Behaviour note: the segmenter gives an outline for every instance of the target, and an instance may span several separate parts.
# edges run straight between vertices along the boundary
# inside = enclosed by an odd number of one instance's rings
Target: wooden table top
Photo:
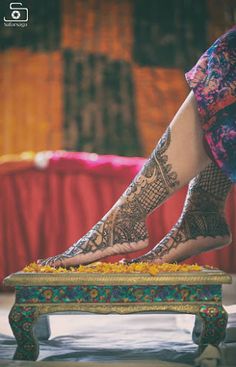
[[[4,279],[4,285],[13,287],[18,286],[43,286],[72,285],[167,285],[190,284],[200,284],[204,285],[219,284],[228,284],[232,282],[231,276],[220,270],[204,269],[200,271],[188,272],[161,272],[154,276],[146,273],[90,273],[74,272],[56,273],[18,272],[10,275]]]

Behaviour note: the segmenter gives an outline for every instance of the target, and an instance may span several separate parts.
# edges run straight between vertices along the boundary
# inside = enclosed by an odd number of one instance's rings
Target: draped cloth
[[[22,269],[25,265],[40,258],[51,256],[60,253],[90,229],[106,212],[115,202],[145,162],[144,158],[131,158],[116,156],[99,156],[95,154],[79,153],[56,152],[49,157],[45,168],[36,167],[34,163],[10,162],[8,170],[4,161],[4,169],[0,169],[0,275],[1,279],[9,274]],[[218,267],[227,272],[235,272],[236,266],[236,222],[236,191],[234,187],[227,203],[227,217],[233,233],[233,243],[229,246],[220,250],[202,254],[187,261],[189,263],[209,264]],[[148,220],[148,224],[150,235],[150,244],[148,250],[152,248],[167,232],[176,221],[180,215],[186,192],[186,187],[178,192],[152,214]],[[126,255],[128,259],[143,254],[147,249]],[[113,256],[104,260],[108,261],[117,261],[125,256]]]
[[[195,66],[186,74],[186,78],[195,96],[204,134],[204,139],[211,157],[230,179],[235,183],[236,181],[236,87],[236,25],[233,28],[219,38],[214,43],[200,58]]]

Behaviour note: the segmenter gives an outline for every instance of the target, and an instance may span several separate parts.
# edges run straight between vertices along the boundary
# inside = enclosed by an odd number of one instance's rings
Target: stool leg
[[[202,325],[200,338],[199,340],[200,348],[205,348],[203,347],[210,344],[216,346],[225,339],[225,335],[228,317],[227,313],[223,306],[218,304],[214,304],[210,305],[201,305],[198,315],[202,321],[203,325]]]
[[[17,344],[17,348],[14,357],[15,360],[36,360],[38,356],[39,352],[39,348],[38,341],[33,332],[33,326],[37,319],[39,315],[37,308],[33,306],[27,306],[19,305],[15,304],[12,308],[9,315],[9,320],[11,328],[16,339]]]

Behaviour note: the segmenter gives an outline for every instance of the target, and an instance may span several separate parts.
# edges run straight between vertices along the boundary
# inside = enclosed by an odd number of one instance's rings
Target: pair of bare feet
[[[169,262],[167,263],[179,262],[187,258],[205,251],[208,251],[228,245],[231,241],[231,234],[224,216],[218,213],[212,214],[197,212],[193,213],[187,213],[181,217],[174,227],[170,231],[152,250],[141,256],[130,261],[124,261],[124,263],[150,262],[159,264]],[[107,242],[109,235],[111,238],[116,230],[114,226],[107,231],[105,227],[110,225],[110,218],[106,217],[105,222],[101,221],[94,227],[82,238],[63,253],[47,259],[37,261],[42,265],[50,265],[56,267],[62,266],[64,267],[77,266],[81,264],[88,264],[101,259],[110,255],[129,253],[148,246],[148,233],[146,239],[137,241],[112,244]],[[145,224],[141,223],[142,227],[146,230]]]
[[[181,261],[196,254],[225,246],[231,242],[231,234],[225,218],[224,209],[226,197],[231,187],[230,182],[212,162],[206,169],[190,182],[182,214],[177,222],[167,235],[153,249],[142,256],[134,259],[129,262],[150,262],[157,263]],[[148,234],[145,222],[146,212],[155,200],[153,197],[148,205],[148,194],[152,196],[151,189],[152,183],[150,179],[152,175],[145,173],[149,180],[145,183],[143,178],[135,181],[110,211],[83,237],[62,254],[43,260],[38,261],[43,265],[47,264],[55,267],[62,266],[68,267],[91,263],[110,255],[128,253],[148,246]],[[145,196],[143,190],[147,191]],[[145,202],[141,201],[145,198]]]

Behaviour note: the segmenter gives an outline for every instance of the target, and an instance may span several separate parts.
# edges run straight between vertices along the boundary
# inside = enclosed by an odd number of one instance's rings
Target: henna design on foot
[[[207,251],[213,248],[221,247],[229,243],[231,239],[231,234],[225,218],[224,212],[225,202],[228,194],[232,186],[232,182],[224,175],[213,162],[195,178],[190,183],[182,214],[178,221],[168,234],[163,238],[159,244],[146,254],[130,261],[132,262],[143,262],[147,261],[154,262],[165,262],[181,261],[202,251]],[[188,249],[181,249],[181,245],[197,238],[199,245],[195,245],[191,250],[191,243],[188,244]],[[207,236],[212,238],[211,244],[207,245],[205,239]],[[172,250],[179,250],[175,252]]]
[[[115,205],[90,231],[62,254],[43,260],[38,261],[43,265],[50,264],[58,264],[77,265],[94,261],[106,256],[134,251],[148,246],[148,235],[145,222],[147,216],[171,194],[179,184],[177,177],[177,173],[173,171],[172,166],[168,161],[168,156],[167,151],[171,141],[171,130],[168,128],[147,162]],[[70,264],[67,259],[75,258]]]

